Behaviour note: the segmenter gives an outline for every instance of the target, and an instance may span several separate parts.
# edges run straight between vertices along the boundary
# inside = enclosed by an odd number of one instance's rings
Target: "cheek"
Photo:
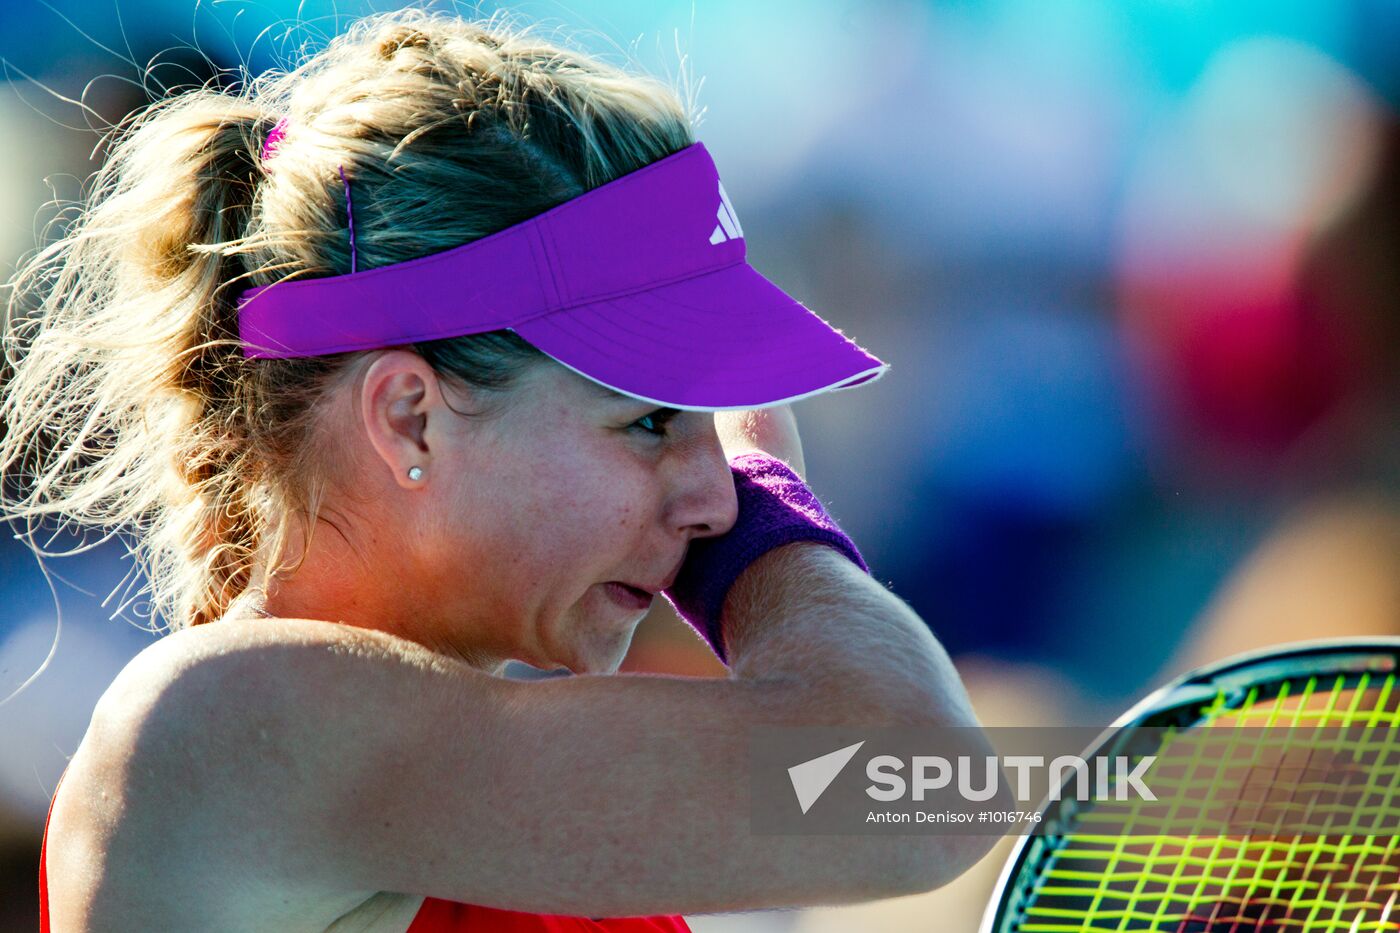
[[[651,472],[621,458],[615,457],[588,470],[577,470],[553,483],[549,494],[526,506],[528,519],[544,538],[550,539],[555,547],[569,550],[573,560],[602,555],[616,560],[618,550],[635,550],[636,539],[655,519],[655,484]]]
[[[629,479],[625,473],[615,472],[592,482],[580,479],[547,500],[535,504],[531,517],[541,537],[553,539],[558,545],[584,554],[602,549],[612,550],[617,545],[624,545],[643,529],[648,511],[645,505],[645,484]]]
[[[540,431],[522,448],[494,451],[490,476],[463,477],[453,511],[466,526],[458,534],[490,548],[494,563],[508,573],[515,569],[538,574],[544,565],[559,573],[567,567],[598,562],[599,558],[615,563],[621,551],[635,550],[636,538],[655,520],[658,497],[656,470],[653,460],[618,438],[581,436],[568,430]]]

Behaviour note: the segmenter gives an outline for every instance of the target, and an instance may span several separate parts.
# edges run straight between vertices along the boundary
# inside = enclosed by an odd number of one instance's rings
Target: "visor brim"
[[[888,367],[742,261],[721,269],[634,293],[557,311],[516,325],[513,330],[547,355],[587,378],[616,391],[646,401],[680,409],[708,411],[757,408],[781,404],[878,379]]]

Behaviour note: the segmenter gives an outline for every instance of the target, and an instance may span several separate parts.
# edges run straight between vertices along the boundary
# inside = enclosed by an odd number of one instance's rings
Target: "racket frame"
[[[1311,639],[1244,653],[1191,670],[1177,677],[1130,707],[1095,739],[1085,757],[1104,754],[1113,748],[1115,741],[1127,737],[1129,727],[1187,725],[1167,718],[1155,723],[1151,720],[1215,698],[1222,690],[1243,697],[1249,686],[1264,682],[1282,680],[1291,676],[1336,673],[1394,672],[1400,667],[1400,637],[1375,636],[1362,639],[1343,637]],[[1013,886],[1028,858],[1052,855],[1064,837],[1026,834],[1019,837],[1002,870],[978,933],[1003,933],[1008,915],[1018,912],[1025,894]],[[1039,809],[1043,817],[1053,808],[1072,813],[1073,799],[1044,802]],[[1332,662],[1319,671],[1315,663],[1324,658]]]

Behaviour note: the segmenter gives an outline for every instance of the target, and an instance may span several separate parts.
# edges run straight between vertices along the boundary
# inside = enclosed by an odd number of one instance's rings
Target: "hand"
[[[805,467],[801,442],[795,416],[789,404],[758,409],[715,412],[716,429],[727,458],[731,459],[740,453],[760,451],[787,463],[792,470],[805,479]]]

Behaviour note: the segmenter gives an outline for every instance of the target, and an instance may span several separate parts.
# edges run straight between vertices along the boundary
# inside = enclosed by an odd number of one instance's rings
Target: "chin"
[[[626,656],[625,650],[615,655],[597,656],[580,659],[565,665],[573,674],[612,674],[617,672]]]
[[[626,657],[631,645],[633,626],[620,636],[619,640],[609,645],[599,645],[595,651],[581,656],[577,659],[578,667],[569,666],[575,673],[612,674],[618,671]]]
[[[557,631],[572,636],[558,646],[557,654],[549,659],[555,668],[563,667],[574,674],[612,674],[619,670],[629,651],[637,628],[645,617],[647,612],[637,612],[634,618],[620,619],[614,610],[609,616],[588,615],[563,620]]]

